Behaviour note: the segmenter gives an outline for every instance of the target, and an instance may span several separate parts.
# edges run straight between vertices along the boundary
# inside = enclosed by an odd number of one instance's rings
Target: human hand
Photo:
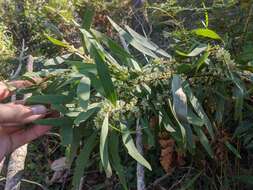
[[[51,129],[51,126],[36,125],[28,128],[24,128],[24,125],[32,122],[38,119],[45,117],[47,110],[46,106],[41,105],[37,105],[29,107],[13,102],[12,103],[0,104],[0,162],[4,157],[5,155],[10,153],[19,147],[43,135]],[[0,101],[6,98],[11,95],[11,91],[8,88],[4,83],[0,82]],[[31,85],[31,83],[27,81],[16,81],[8,83],[12,86],[19,88],[23,88],[27,87]]]

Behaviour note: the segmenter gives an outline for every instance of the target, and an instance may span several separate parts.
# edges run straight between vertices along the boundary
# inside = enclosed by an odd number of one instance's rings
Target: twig
[[[37,182],[25,179],[21,179],[22,182],[24,182],[36,185],[39,187],[43,190],[49,190],[41,184],[37,183]],[[6,178],[5,177],[1,177],[0,179],[0,183],[2,181],[6,181]]]
[[[24,58],[24,54],[26,50],[27,52],[27,48],[25,48],[25,42],[23,39],[22,43],[22,47],[21,52],[18,59],[19,63],[19,64],[15,72],[10,78],[11,80],[16,79],[19,75],[21,71]]]
[[[145,175],[144,168],[141,164],[137,162],[137,190],[144,190],[146,189],[145,180]],[[143,150],[142,135],[142,131],[141,126],[139,122],[139,118],[138,117],[136,124],[136,147],[138,151],[142,156],[143,154]]]
[[[25,165],[25,161],[27,154],[27,144],[24,145],[17,149],[12,153],[9,161],[8,166],[6,181],[5,190],[19,190],[23,174],[24,167]],[[28,72],[32,72],[33,70],[33,58],[30,54],[28,57],[27,64],[27,70]],[[16,97],[15,93],[12,97],[12,101],[16,101]],[[26,94],[24,97],[24,99],[25,99],[32,95],[30,94]],[[24,43],[23,45],[22,52],[23,52],[24,47]],[[19,71],[20,72],[15,72],[17,73],[21,72]]]

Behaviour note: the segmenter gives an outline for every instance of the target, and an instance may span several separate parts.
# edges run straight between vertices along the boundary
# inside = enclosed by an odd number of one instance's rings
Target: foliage
[[[55,126],[55,130],[60,133],[62,147],[68,159],[68,167],[73,174],[72,183],[65,188],[78,189],[85,171],[99,171],[99,178],[96,182],[103,189],[135,189],[135,165],[137,161],[146,168],[146,183],[156,189],[156,179],[167,173],[169,177],[161,182],[161,186],[170,186],[175,189],[247,189],[246,183],[251,185],[252,171],[252,164],[245,161],[252,156],[253,139],[252,122],[253,70],[252,59],[250,9],[242,13],[241,9],[245,10],[245,6],[239,7],[235,1],[220,1],[187,4],[183,1],[166,1],[162,3],[150,3],[146,5],[150,21],[154,26],[151,36],[143,36],[136,32],[134,28],[125,24],[128,18],[123,18],[124,22],[120,22],[117,18],[104,15],[125,14],[122,9],[128,2],[122,1],[118,9],[114,8],[118,1],[107,3],[103,1],[62,1],[44,1],[41,9],[30,9],[32,1],[25,1],[25,18],[37,26],[31,30],[31,44],[44,43],[53,49],[39,49],[40,53],[50,58],[41,61],[44,68],[33,73],[26,73],[22,78],[33,81],[33,77],[42,77],[42,81],[28,89],[19,91],[20,94],[32,92],[33,96],[27,100],[28,104],[43,104],[61,113],[61,117],[40,120],[35,123]],[[140,154],[134,142],[137,123],[140,123],[143,133],[144,155]],[[182,17],[189,19],[188,15],[194,13],[193,22],[182,23]],[[237,14],[223,18],[219,26],[220,14],[232,13]],[[5,45],[10,48],[13,44],[10,37]],[[166,40],[170,40],[165,45],[166,51],[159,47]],[[237,27],[238,21],[243,21],[243,27]],[[127,43],[119,44],[118,36],[122,41]],[[96,183],[91,188],[99,188]],[[153,39],[158,45],[152,42],[149,37]],[[10,8],[15,9],[12,3]],[[159,35],[159,40],[154,36]]]
[[[44,78],[43,82],[31,89],[34,95],[26,101],[30,103],[38,103],[51,104],[53,108],[62,113],[62,119],[46,119],[35,122],[41,124],[50,124],[57,127],[61,126],[62,141],[68,150],[67,155],[71,163],[77,155],[77,162],[73,162],[79,174],[75,176],[73,186],[77,189],[77,181],[81,179],[80,168],[86,168],[88,155],[92,158],[96,158],[104,169],[107,177],[112,177],[112,170],[115,170],[125,188],[127,187],[124,170],[122,155],[127,153],[138,162],[150,170],[153,163],[148,162],[150,159],[147,153],[147,160],[139,153],[132,140],[137,120],[141,121],[143,130],[153,131],[147,121],[156,116],[160,122],[155,123],[156,139],[163,133],[175,141],[176,150],[184,155],[199,155],[198,151],[201,144],[205,152],[201,157],[205,160],[216,160],[217,169],[224,167],[225,158],[220,156],[220,148],[224,146],[223,154],[235,155],[236,159],[241,157],[240,153],[234,145],[235,141],[229,136],[236,130],[237,125],[249,119],[250,103],[246,101],[251,97],[252,73],[243,70],[234,62],[229,53],[223,47],[221,37],[209,28],[192,30],[187,44],[181,45],[180,49],[191,46],[191,50],[183,50],[191,53],[176,53],[174,58],[159,48],[152,42],[138,34],[126,25],[124,30],[109,18],[112,25],[129,45],[141,52],[145,59],[138,59],[131,53],[103,34],[87,26],[80,29],[83,39],[83,48],[73,50],[73,46],[68,43],[64,43],[52,38],[48,38],[51,42],[70,50],[72,55],[60,62],[51,61],[45,70],[25,75],[26,78],[39,75]],[[187,107],[186,118],[179,117],[181,112],[176,109],[177,105],[173,96],[173,88],[175,76],[184,81],[179,83],[178,87],[185,94]],[[80,159],[79,156],[85,156],[76,152],[79,141],[87,142],[91,148],[85,159]],[[126,148],[118,150],[119,157],[115,161],[111,153],[113,146],[111,138],[123,138],[118,146]],[[98,134],[98,138],[88,136],[81,140],[80,134]],[[217,181],[222,180],[218,177],[224,175],[229,171],[225,170],[217,176]],[[145,152],[151,151],[155,144],[147,144],[148,148]],[[144,139],[150,138],[149,133],[144,133]],[[208,181],[209,187],[212,189],[212,181]],[[233,186],[233,182],[229,182],[228,187]],[[235,116],[227,121],[229,115]],[[79,138],[74,135],[78,133]]]

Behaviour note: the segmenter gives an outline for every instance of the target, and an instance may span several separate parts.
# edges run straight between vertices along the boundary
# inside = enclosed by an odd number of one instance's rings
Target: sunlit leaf
[[[204,28],[202,28],[198,29],[192,30],[193,33],[199,36],[205,37],[217,40],[222,40],[220,36],[215,32],[212,30]]]
[[[89,78],[85,76],[84,75],[82,79],[81,79],[79,84],[77,88],[77,94],[79,102],[80,107],[81,107],[86,110],[88,106],[90,95],[90,88],[91,82]]]
[[[121,126],[122,134],[122,138],[124,145],[128,151],[129,155],[138,162],[142,165],[146,167],[147,169],[152,170],[150,165],[146,160],[138,151],[131,136],[130,132],[125,124],[121,123],[120,126]]]
[[[45,34],[45,35],[48,39],[48,40],[54,44],[55,45],[56,45],[63,47],[68,48],[71,46],[69,44],[56,39]]]
[[[98,74],[100,78],[101,83],[103,87],[107,98],[114,104],[116,104],[117,96],[109,71],[107,64],[106,65],[104,54],[99,50],[97,50],[93,45],[92,49],[92,53],[96,63],[97,67]]]
[[[112,171],[109,159],[108,142],[109,122],[109,115],[108,112],[105,116],[101,129],[100,142],[100,156],[102,164],[106,173],[106,175],[109,179],[112,175]]]

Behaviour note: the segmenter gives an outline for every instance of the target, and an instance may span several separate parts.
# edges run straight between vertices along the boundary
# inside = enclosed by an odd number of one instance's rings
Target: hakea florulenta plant
[[[59,128],[62,139],[62,143],[66,148],[66,153],[69,167],[74,164],[72,189],[77,190],[84,171],[96,160],[103,168],[107,177],[111,177],[115,171],[124,189],[128,189],[128,186],[125,163],[122,156],[127,154],[150,171],[153,163],[148,162],[149,158],[147,151],[156,145],[156,132],[166,131],[176,150],[180,150],[182,154],[195,154],[196,148],[200,143],[211,159],[214,157],[211,142],[214,138],[216,133],[216,127],[214,123],[223,122],[222,117],[209,117],[215,114],[208,110],[208,115],[202,105],[203,101],[221,100],[220,94],[226,96],[233,90],[237,92],[237,105],[236,119],[242,119],[241,115],[243,98],[247,89],[244,85],[236,66],[232,60],[222,48],[210,45],[212,41],[221,42],[220,36],[210,29],[197,29],[192,31],[193,39],[199,43],[188,54],[177,50],[177,56],[181,59],[173,59],[169,54],[147,39],[137,33],[126,25],[124,29],[108,18],[114,28],[125,41],[129,47],[129,51],[123,48],[116,42],[105,35],[91,28],[93,12],[87,9],[83,26],[79,26],[82,37],[83,47],[77,49],[71,45],[48,36],[51,42],[67,49],[70,53],[47,60],[44,64],[45,69],[35,73],[27,73],[23,77],[29,80],[38,75],[43,78],[41,83],[30,88],[19,92],[22,93],[32,92],[33,96],[26,100],[29,104],[39,103],[48,105],[62,114],[60,118],[47,119],[36,121],[40,124],[52,125]],[[138,152],[133,139],[135,128],[138,122],[143,132],[143,140],[148,148],[144,156]],[[228,139],[225,143],[234,154],[239,154]],[[154,117],[158,118],[157,126],[149,127],[149,120]],[[141,53],[137,58],[131,52],[133,47]],[[221,88],[227,93],[221,91],[217,95],[214,89]],[[219,110],[213,104],[213,110]],[[167,169],[172,169],[170,164]],[[202,89],[201,92],[195,89]],[[204,92],[208,92],[206,97]]]

